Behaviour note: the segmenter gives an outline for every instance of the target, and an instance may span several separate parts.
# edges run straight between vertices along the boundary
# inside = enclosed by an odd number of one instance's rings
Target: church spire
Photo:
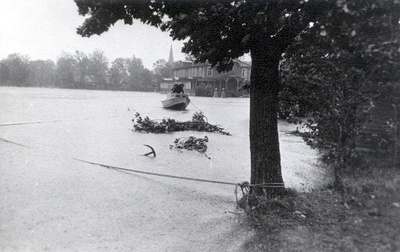
[[[174,61],[173,53],[172,44],[170,48],[169,58],[168,62],[171,63],[175,62]]]

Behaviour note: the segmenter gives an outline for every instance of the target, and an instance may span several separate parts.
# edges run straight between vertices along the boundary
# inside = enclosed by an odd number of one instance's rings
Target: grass
[[[247,217],[255,232],[255,236],[244,245],[244,251],[357,251],[400,251],[400,168],[388,168],[378,162],[365,169],[348,172],[344,178],[345,192],[339,193],[331,187],[300,193],[289,190],[283,198],[269,201],[261,200],[257,206],[253,208]]]

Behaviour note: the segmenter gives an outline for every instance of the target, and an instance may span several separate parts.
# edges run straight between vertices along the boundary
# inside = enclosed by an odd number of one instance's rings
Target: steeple
[[[173,55],[172,44],[170,48],[169,58],[168,62],[171,63],[175,62],[174,61]]]

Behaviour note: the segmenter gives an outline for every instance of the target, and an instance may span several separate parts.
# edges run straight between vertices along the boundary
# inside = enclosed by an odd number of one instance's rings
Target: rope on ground
[[[191,101],[190,104],[192,105],[198,110],[203,113],[204,112],[200,109]]]
[[[103,167],[110,169],[125,171],[130,172],[143,174],[164,177],[193,181],[210,183],[221,184],[240,186],[242,189],[242,191],[245,190],[245,187],[265,187],[280,188],[284,187],[284,183],[274,183],[252,184],[248,183],[250,182],[237,183],[222,181],[203,179],[188,177],[173,175],[160,173],[148,172],[140,170],[131,169],[103,164],[80,159],[76,158],[72,158],[75,160],[86,163]]]
[[[178,179],[195,181],[200,182],[212,183],[221,184],[232,185],[236,185],[237,183],[228,182],[211,180],[205,179],[194,178],[181,176],[167,174],[159,173],[149,172],[138,170],[130,169],[119,167],[108,165],[103,164],[89,161],[75,158],[72,158],[75,160],[86,163],[94,165],[96,165],[110,169],[119,170],[129,172],[137,173],[155,176],[173,178]]]
[[[284,188],[284,183],[273,183],[251,184],[247,181],[240,183],[236,183],[221,181],[212,180],[195,178],[180,176],[166,174],[149,172],[138,170],[130,169],[103,164],[84,160],[75,158],[72,159],[82,162],[107,168],[121,171],[137,173],[155,176],[172,178],[177,179],[194,181],[199,182],[211,183],[220,184],[231,185],[235,185],[235,191],[236,205],[239,206],[238,189],[240,187],[242,194],[242,198],[249,194],[250,190],[250,187],[279,188]],[[248,201],[249,197],[246,197],[246,205],[248,205]]]
[[[31,148],[31,147],[21,144],[11,141],[7,140],[3,138],[0,138],[0,140],[5,142],[8,143],[14,144],[19,146],[27,148]]]
[[[51,120],[49,121],[36,121],[20,122],[5,123],[1,123],[0,126],[12,126],[16,125],[33,124],[47,123],[52,122],[59,122],[62,120]]]
[[[240,188],[242,192],[242,196],[246,196],[249,192],[251,187],[278,188],[284,188],[284,183],[269,183],[251,184],[246,181],[241,183],[237,183],[222,181],[195,178],[166,174],[150,172],[139,170],[131,169],[103,164],[72,157],[72,159],[81,162],[93,165],[95,165],[110,169],[121,171],[130,172],[148,175],[154,176],[165,177],[184,180],[194,181],[199,182],[219,184],[232,185],[236,186],[235,189],[236,202],[239,203],[238,195],[238,188]],[[31,147],[1,138],[2,141],[24,147],[32,149]]]

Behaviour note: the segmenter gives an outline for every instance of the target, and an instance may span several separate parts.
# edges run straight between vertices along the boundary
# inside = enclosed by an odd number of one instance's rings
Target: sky
[[[86,18],[79,15],[74,0],[2,0],[0,4],[0,61],[10,54],[16,53],[27,56],[32,60],[45,60],[50,59],[56,62],[63,52],[74,54],[76,50],[89,54],[98,49],[102,50],[110,63],[117,58],[131,58],[134,54],[135,58],[141,58],[145,67],[151,70],[156,61],[160,59],[168,60],[171,45],[173,49],[174,60],[183,60],[185,55],[181,53],[183,41],[173,41],[167,32],[162,32],[158,29],[141,23],[135,19],[133,25],[124,25],[122,21],[117,22],[115,26],[111,26],[108,32],[88,38],[84,38],[77,34],[76,30]]]

